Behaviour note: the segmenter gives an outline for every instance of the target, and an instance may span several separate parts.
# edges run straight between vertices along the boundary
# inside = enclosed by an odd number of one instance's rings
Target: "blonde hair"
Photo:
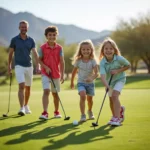
[[[26,24],[27,26],[28,27],[29,27],[29,23],[25,20],[23,20],[19,22],[19,28],[21,24]]]
[[[116,56],[117,55],[121,55],[120,51],[116,43],[115,44],[115,40],[114,42],[109,36],[108,38],[106,38],[100,46],[100,51],[99,60],[101,60],[104,56],[104,46],[108,43],[110,43],[113,48],[114,48]]]
[[[73,64],[78,60],[82,59],[83,57],[82,52],[81,54],[81,49],[82,45],[88,45],[89,44],[92,51],[90,55],[90,59],[95,59],[97,62],[97,59],[95,53],[95,49],[93,44],[91,40],[88,39],[88,40],[81,41],[78,45],[78,47],[74,56],[73,55],[73,60],[72,64]]]

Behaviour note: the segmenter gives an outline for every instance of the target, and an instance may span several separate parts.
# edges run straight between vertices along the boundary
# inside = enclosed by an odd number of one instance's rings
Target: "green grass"
[[[127,89],[150,89],[150,75],[146,75],[148,76],[129,76],[127,77],[127,81],[124,88]],[[41,77],[38,75],[39,76],[34,76],[34,82],[33,80],[32,90],[35,91],[42,91]],[[61,85],[61,90],[70,90],[70,80],[66,80],[62,86]],[[9,83],[9,79],[7,82],[7,85],[0,85],[0,90],[1,92],[5,92],[8,91]],[[95,85],[97,89],[102,88],[103,90],[104,86],[102,84],[102,83],[99,78],[97,79],[96,80]],[[18,85],[16,80],[14,79],[13,78],[12,86],[12,88],[13,86],[12,91],[17,91],[18,89]],[[1,77],[0,80],[2,80]],[[76,81],[75,82],[76,84]]]
[[[30,106],[33,112],[32,115],[27,115],[23,117],[16,116],[16,114],[19,109],[17,94],[17,84],[14,82],[12,86],[11,101],[9,117],[7,118],[0,117],[0,150],[25,150],[29,149],[38,150],[74,150],[78,149],[91,150],[114,150],[118,149],[123,150],[148,150],[150,146],[150,127],[150,100],[149,102],[150,94],[150,86],[148,78],[144,77],[138,81],[136,77],[130,77],[128,82],[120,97],[122,104],[126,106],[126,118],[122,126],[118,127],[113,127],[105,125],[109,119],[110,119],[111,115],[109,107],[109,101],[107,97],[99,120],[99,126],[95,130],[91,126],[92,121],[88,121],[78,126],[73,126],[72,124],[73,120],[78,120],[80,116],[79,105],[79,97],[76,90],[63,90],[60,94],[61,99],[63,103],[67,116],[71,116],[71,119],[68,121],[64,121],[62,117],[62,119],[53,119],[53,110],[54,110],[52,98],[50,95],[49,114],[50,120],[44,122],[39,120],[38,118],[42,111],[42,101],[41,103],[42,92],[40,80],[35,81],[32,88],[32,94],[30,100]],[[5,85],[0,87],[0,113],[1,115],[7,111],[8,99],[8,94],[9,86]],[[94,101],[93,110],[96,117],[97,117],[102,100],[105,92],[103,86],[98,86],[96,89],[96,96],[94,97]],[[64,89],[68,89],[69,82],[65,82]],[[62,110],[60,109],[62,114],[63,114]]]

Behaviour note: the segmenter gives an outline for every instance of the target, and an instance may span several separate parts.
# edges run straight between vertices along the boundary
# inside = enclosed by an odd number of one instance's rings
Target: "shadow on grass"
[[[16,114],[14,115],[9,115],[6,117],[2,117],[4,116],[0,117],[0,120],[4,120],[12,118],[15,118],[22,117]]]
[[[108,125],[106,125],[96,128],[94,131],[94,128],[90,128],[90,126],[88,131],[83,132],[80,130],[80,126],[73,126],[72,123],[61,125],[63,126],[50,126],[43,129],[39,131],[38,128],[34,128],[37,130],[31,129],[34,131],[29,131],[29,129],[33,128],[42,124],[46,122],[40,121],[35,121],[37,122],[32,122],[24,125],[8,128],[0,131],[0,137],[7,136],[15,134],[20,134],[22,135],[18,138],[7,141],[5,144],[6,145],[20,144],[31,140],[39,140],[48,139],[50,144],[44,147],[43,146],[43,150],[58,149],[69,145],[82,144],[93,142],[99,140],[109,139],[113,137],[111,136],[109,136],[109,132],[115,128]],[[60,139],[59,136],[62,136],[63,134],[63,138]],[[60,140],[57,139],[59,138]]]
[[[103,126],[102,126],[96,129],[92,129],[91,131],[91,129],[85,132],[75,131],[67,135],[67,136],[60,140],[50,139],[49,141],[50,145],[48,146],[46,146],[42,149],[45,150],[57,149],[72,145],[75,145],[73,146],[80,144],[80,145],[83,144],[89,143],[102,140],[106,140],[114,137],[110,136],[109,137],[109,132],[115,128],[116,127],[108,126],[110,125],[105,125]]]
[[[34,122],[33,122],[23,125],[10,127],[2,130],[0,132],[0,137],[2,137],[16,134],[26,132],[30,129],[31,129],[39,125],[46,123],[46,121],[36,121]],[[15,117],[13,118],[19,117],[21,116],[16,116],[12,115],[14,116],[10,118],[12,118]]]

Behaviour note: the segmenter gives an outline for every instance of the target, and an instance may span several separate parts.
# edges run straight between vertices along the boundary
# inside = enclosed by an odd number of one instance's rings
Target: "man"
[[[28,29],[29,25],[27,21],[23,20],[24,21],[19,22],[19,27],[20,33],[11,40],[9,53],[8,62],[8,72],[10,76],[12,72],[11,73],[12,68],[11,66],[13,54],[14,54],[15,68],[16,79],[17,79],[19,86],[18,92],[18,96],[20,104],[20,109],[18,113],[18,115],[20,115],[22,116],[26,114],[30,114],[31,112],[30,107],[29,109],[28,103],[30,95],[30,89],[32,82],[33,72],[32,59],[31,52],[32,52],[35,58],[36,64],[36,71],[39,71],[38,56],[35,46],[35,41],[30,37],[27,34]]]

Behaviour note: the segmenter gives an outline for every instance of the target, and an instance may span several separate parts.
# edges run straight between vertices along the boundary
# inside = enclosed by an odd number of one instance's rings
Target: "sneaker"
[[[27,114],[31,114],[32,113],[28,105],[24,106],[25,109],[25,113]]]
[[[47,120],[48,118],[48,114],[45,110],[40,117],[39,118],[39,119],[43,119]]]
[[[86,120],[86,115],[84,114],[82,114],[80,120],[80,122],[85,122]]]
[[[20,110],[19,109],[18,115],[23,116],[25,115],[25,110],[23,106]]]
[[[111,124],[113,121],[114,117],[112,116],[110,120],[107,124],[110,125],[111,125]]]
[[[88,112],[89,119],[95,119],[95,116],[94,116],[92,111],[88,111],[87,114]]]
[[[62,117],[60,113],[58,112],[60,111],[55,111],[54,113],[54,117],[57,118],[61,118]]]
[[[123,106],[121,106],[120,117],[120,122],[123,122],[125,118],[124,111],[125,113],[125,107]]]
[[[118,126],[122,125],[120,123],[120,118],[114,118],[111,123],[111,125]]]

